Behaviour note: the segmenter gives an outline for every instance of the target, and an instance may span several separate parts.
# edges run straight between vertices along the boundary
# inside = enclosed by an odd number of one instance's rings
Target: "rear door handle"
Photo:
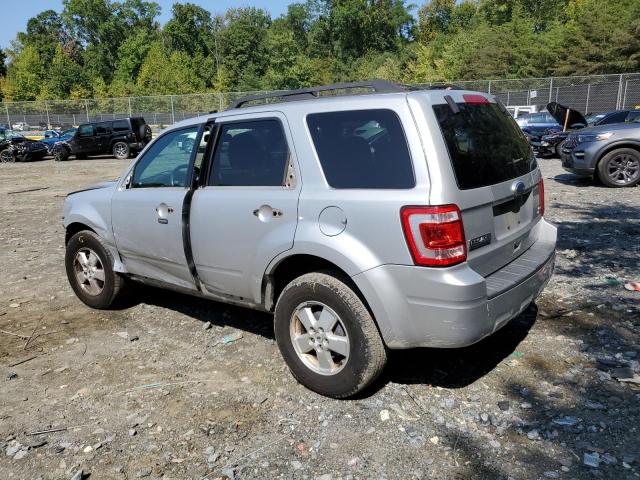
[[[272,208],[270,205],[262,205],[257,209],[253,210],[252,214],[260,220],[264,222],[268,222],[273,218],[278,218],[283,216],[283,212],[281,210]]]

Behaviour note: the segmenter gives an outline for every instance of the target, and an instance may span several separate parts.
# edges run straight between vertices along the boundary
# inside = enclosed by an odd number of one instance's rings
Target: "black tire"
[[[112,149],[113,156],[117,159],[123,160],[124,159],[128,159],[130,154],[130,147],[126,142],[122,141],[118,141],[113,144]]]
[[[68,160],[69,156],[69,151],[65,148],[55,148],[53,152],[53,157],[55,161],[64,161]]]
[[[632,187],[640,183],[640,151],[628,148],[620,148],[607,153],[599,162],[597,166],[597,175],[600,181],[606,186],[615,188]]]
[[[138,134],[141,141],[146,144],[150,142],[152,139],[152,131],[148,124],[144,124],[140,126]]]
[[[5,150],[0,151],[0,162],[3,163],[12,163],[16,160],[14,155],[10,148],[3,149]]]
[[[565,142],[565,140],[563,140],[555,146],[555,152],[557,157],[561,159],[562,157],[562,149]]]
[[[284,288],[277,301],[274,318],[276,339],[282,355],[293,375],[301,384],[320,394],[335,398],[346,398],[354,395],[363,390],[377,378],[385,366],[387,357],[386,349],[373,318],[361,299],[345,282],[327,272],[313,272],[296,278]],[[293,344],[291,329],[294,315],[299,306],[309,303],[321,302],[338,316],[342,331],[348,338],[348,357],[339,370],[332,374],[320,374],[304,363]],[[313,358],[314,352],[310,352],[310,358]]]
[[[119,274],[113,271],[113,257],[98,235],[91,231],[86,230],[74,234],[67,244],[65,256],[65,264],[68,280],[75,293],[81,301],[92,308],[101,309],[108,309],[115,305],[117,299],[121,293],[124,282],[124,278]],[[75,260],[80,251],[88,251],[96,253],[104,274],[101,291],[96,294],[91,294],[80,284],[76,270],[78,264]]]

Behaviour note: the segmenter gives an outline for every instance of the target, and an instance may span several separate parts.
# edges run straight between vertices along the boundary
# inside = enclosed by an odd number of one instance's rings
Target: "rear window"
[[[406,189],[415,187],[415,183],[411,160],[405,136],[399,119],[393,111],[384,109],[334,112],[311,114],[307,116],[307,122],[326,180],[331,187],[339,189],[361,188],[366,189]]]
[[[129,129],[129,124],[127,120],[117,120],[113,121],[112,126],[113,130],[117,132],[120,131],[128,131]]]
[[[458,103],[459,112],[455,113],[448,104],[434,105],[433,108],[448,149],[458,186],[462,190],[482,187],[506,181],[533,171],[537,165],[528,143],[517,124],[507,113],[503,113],[496,103],[477,104]]]

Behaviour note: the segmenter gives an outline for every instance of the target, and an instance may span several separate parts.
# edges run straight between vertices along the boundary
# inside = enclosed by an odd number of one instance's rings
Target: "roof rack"
[[[428,85],[409,85],[399,84],[386,80],[374,79],[366,81],[339,83],[328,85],[292,90],[288,90],[243,97],[231,103],[228,109],[235,109],[240,108],[246,104],[257,100],[278,99],[278,102],[285,102],[318,98],[321,92],[340,90],[365,89],[373,90],[376,93],[394,93],[410,91],[446,89],[453,90],[461,90],[462,88],[456,85],[443,83]]]
[[[376,93],[389,93],[406,91],[407,87],[385,80],[376,79],[367,81],[342,83],[292,90],[274,92],[244,97],[232,102],[229,109],[234,109],[239,108],[252,101],[263,100],[275,98],[282,102],[319,98],[320,92],[340,90],[365,89],[373,90]]]

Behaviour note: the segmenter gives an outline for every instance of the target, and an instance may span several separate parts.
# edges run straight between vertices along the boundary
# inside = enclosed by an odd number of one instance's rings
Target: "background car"
[[[594,114],[583,117],[580,113],[572,109],[573,120],[578,120],[577,124],[579,128],[584,123],[588,126],[593,126],[606,125],[618,123],[630,122],[637,118],[640,118],[640,110],[620,110],[593,115]],[[563,144],[572,130],[567,130],[552,133],[542,136],[540,150],[541,155],[555,155],[561,159]],[[561,109],[559,115],[564,116]],[[563,108],[568,108],[563,106],[559,106]]]
[[[72,155],[79,159],[84,159],[91,155],[111,154],[118,159],[128,159],[131,154],[135,154],[143,149],[145,145],[151,141],[152,135],[151,129],[142,117],[132,117],[110,121],[94,122],[81,124],[71,137],[65,140],[56,142],[52,150],[55,161],[65,161]]]
[[[68,140],[75,134],[76,128],[72,128],[61,132],[57,132],[53,130],[48,130],[44,132],[44,138],[40,141],[47,146],[48,154],[53,156],[53,151],[54,147],[57,142],[64,141]]]
[[[4,129],[0,129],[0,161],[4,163],[8,162],[23,161],[33,161],[40,160],[46,156],[47,152],[47,148],[45,144],[39,141],[29,140],[22,135],[12,130]]]
[[[542,137],[552,132],[560,131],[562,127],[556,119],[549,112],[541,112],[537,113],[534,113],[522,115],[516,118],[516,122],[522,130],[534,151],[538,155],[542,155],[541,146]]]
[[[562,154],[562,165],[565,170],[580,176],[594,176],[607,186],[612,187],[631,187],[640,184],[640,116],[631,122],[594,126],[570,133],[563,145]]]
[[[26,122],[18,122],[12,125],[12,129],[16,131],[21,131],[28,130],[29,126]]]

